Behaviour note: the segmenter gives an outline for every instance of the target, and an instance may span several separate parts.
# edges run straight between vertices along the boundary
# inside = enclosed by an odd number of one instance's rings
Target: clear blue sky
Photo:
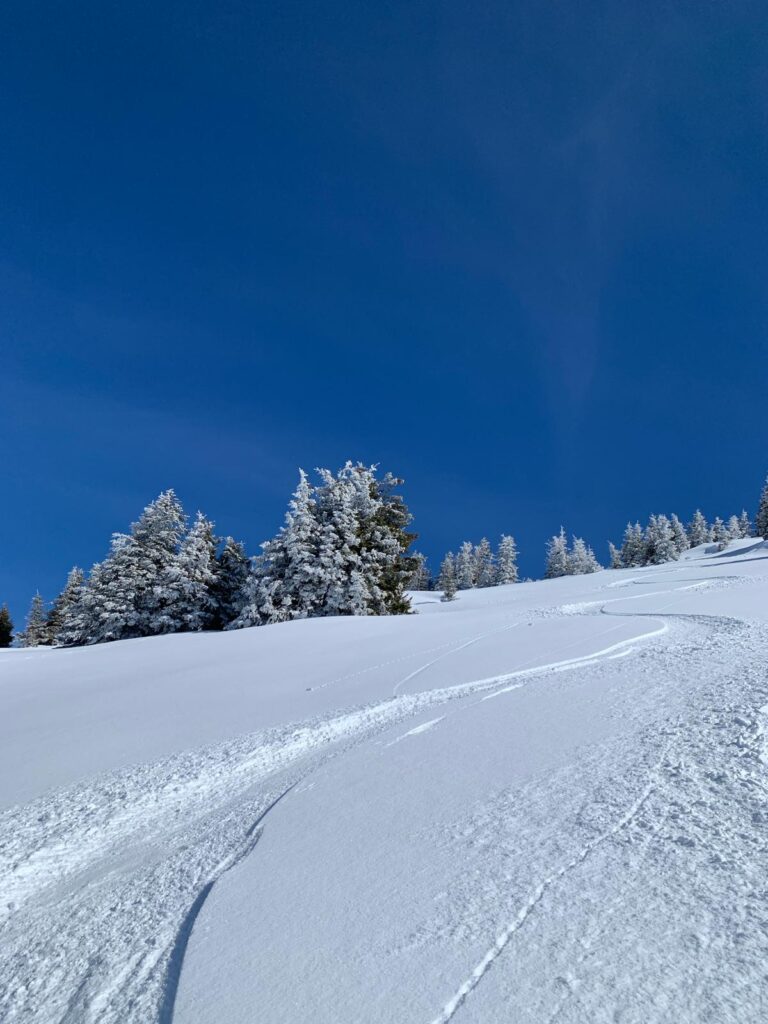
[[[767,442],[768,50],[765,3],[403,3],[109,2],[7,2],[0,16],[0,433],[2,444],[0,594],[20,620],[36,587],[52,599],[73,562],[88,567],[159,490],[173,485],[191,513],[200,507],[253,550],[278,527],[299,466],[340,465],[347,457],[380,463],[404,476],[423,550],[432,558],[464,539],[512,531],[522,547],[524,573],[540,574],[545,538],[561,526],[586,536],[602,557],[627,520],[656,511],[726,515],[754,505],[768,465]]]

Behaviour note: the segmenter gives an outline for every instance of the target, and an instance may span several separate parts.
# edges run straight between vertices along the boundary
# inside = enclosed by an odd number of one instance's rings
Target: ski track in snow
[[[185,949],[196,918],[216,880],[254,850],[269,811],[322,764],[383,731],[426,710],[468,697],[485,699],[519,688],[530,677],[578,669],[632,654],[643,641],[658,640],[670,630],[662,615],[653,611],[661,627],[585,655],[421,693],[398,694],[401,687],[439,661],[490,636],[522,625],[519,621],[452,645],[399,681],[390,699],[119,771],[73,786],[0,814],[0,1019],[9,1024],[79,1024],[171,1023]],[[441,1024],[451,1020],[549,891],[604,843],[630,824],[656,785],[652,780],[616,823],[543,879],[432,1023]],[[387,746],[435,727],[445,715],[414,727]],[[626,617],[638,614],[606,612],[604,601],[586,604],[578,613],[600,612]]]

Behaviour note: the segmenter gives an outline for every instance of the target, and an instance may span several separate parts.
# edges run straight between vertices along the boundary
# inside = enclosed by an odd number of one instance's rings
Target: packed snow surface
[[[768,1018],[768,545],[747,540],[718,553],[701,547],[674,564],[467,592],[445,605],[432,594],[415,594],[413,617],[309,620],[224,634],[187,634],[79,649],[0,651],[0,1018],[3,1022],[201,1024],[394,1022],[398,1024],[600,1022],[762,1022]]]

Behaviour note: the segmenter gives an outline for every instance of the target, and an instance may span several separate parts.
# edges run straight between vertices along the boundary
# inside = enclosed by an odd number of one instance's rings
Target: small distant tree
[[[4,604],[0,609],[0,648],[9,648],[13,641],[13,623],[7,605]]]
[[[709,526],[701,511],[697,509],[688,525],[687,531],[690,547],[696,547],[702,544],[709,542],[711,534]]]
[[[569,564],[567,540],[563,526],[558,534],[552,537],[547,544],[545,578],[549,579],[569,575]]]
[[[491,546],[487,538],[482,538],[480,542],[476,547],[474,551],[474,559],[475,565],[474,569],[475,583],[476,587],[490,587],[496,584],[496,575],[494,558]]]
[[[407,589],[415,591],[428,591],[431,587],[431,576],[426,558],[421,552],[415,552],[413,556],[415,564],[415,568],[408,581]]]
[[[730,539],[728,531],[722,518],[716,517],[712,526],[711,537],[711,541],[716,544],[718,550],[723,550],[727,545]]]
[[[622,552],[610,541],[608,543],[609,550],[610,566],[611,569],[618,569],[623,568]]]
[[[47,646],[49,642],[45,604],[42,597],[38,592],[33,599],[26,621],[26,628],[21,637],[22,645],[28,647]]]
[[[518,582],[517,549],[514,537],[510,535],[502,535],[497,551],[495,585],[504,585]]]
[[[636,567],[645,564],[645,542],[643,530],[639,522],[633,524],[628,522],[625,531],[621,551],[621,558],[623,567]]]
[[[647,564],[660,564],[675,560],[679,557],[679,552],[675,544],[674,535],[670,521],[665,515],[652,515],[645,533],[646,553],[645,560]]]
[[[739,518],[739,537],[742,539],[746,539],[753,536],[753,527],[749,516],[746,510],[743,510]]]
[[[686,530],[682,523],[676,514],[672,514],[669,521],[672,532],[673,544],[678,555],[690,548],[690,544]]]
[[[768,540],[768,477],[761,494],[758,510],[755,523],[757,535],[762,538]]]
[[[729,519],[726,524],[726,528],[728,533],[729,539],[741,539],[741,526],[739,517],[734,514]]]
[[[61,642],[60,638],[69,620],[71,612],[80,600],[85,583],[83,571],[78,567],[73,567],[69,574],[64,588],[54,601],[47,617],[47,626],[49,643],[53,644]]]
[[[575,575],[588,574],[594,572],[599,571],[601,568],[592,550],[582,538],[574,537],[572,546],[567,558],[568,574]]]
[[[477,585],[476,564],[474,547],[470,541],[463,542],[455,559],[455,566],[456,584],[457,588],[461,590],[474,588]]]
[[[456,569],[456,560],[453,554],[449,551],[444,558],[441,564],[440,573],[438,579],[438,588],[443,591],[442,601],[451,601],[455,599],[457,590]]]

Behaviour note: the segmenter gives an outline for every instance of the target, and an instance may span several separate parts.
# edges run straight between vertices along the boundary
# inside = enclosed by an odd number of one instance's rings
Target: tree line
[[[26,646],[75,646],[176,632],[240,628],[318,616],[407,614],[411,609],[408,591],[437,589],[449,601],[461,590],[518,583],[518,548],[511,534],[503,534],[495,551],[486,537],[476,544],[466,541],[443,558],[437,578],[432,576],[425,555],[410,550],[417,536],[408,529],[413,519],[399,490],[404,481],[388,473],[379,477],[377,467],[348,462],[336,473],[319,468],[314,484],[302,470],[279,534],[263,544],[261,554],[249,559],[242,543],[231,537],[216,537],[214,523],[199,511],[191,525],[173,489],[164,492],[146,508],[127,533],[114,533],[107,556],[87,574],[73,567],[62,591],[49,608],[39,593],[35,595],[19,642]],[[638,567],[676,560],[686,549],[710,543],[723,550],[731,540],[756,536],[768,540],[768,478],[761,493],[754,527],[747,512],[709,523],[698,509],[686,527],[676,515],[652,515],[644,528],[639,522],[627,524],[621,546],[609,545],[610,568]],[[584,538],[573,537],[569,546],[564,528],[546,543],[545,578],[591,573],[603,568]],[[12,645],[15,631],[7,606],[0,607],[0,648]]]

